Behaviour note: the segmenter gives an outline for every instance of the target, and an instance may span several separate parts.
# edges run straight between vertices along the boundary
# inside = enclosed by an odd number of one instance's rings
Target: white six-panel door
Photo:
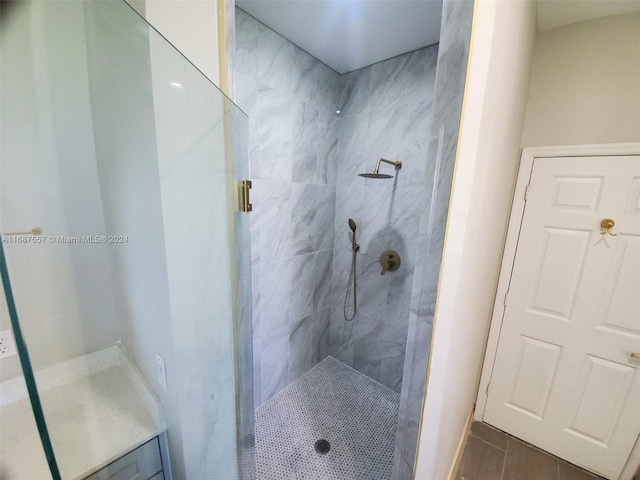
[[[484,421],[571,462],[610,478],[618,478],[640,432],[640,362],[631,358],[631,353],[640,353],[640,156],[536,158],[532,172],[517,247],[484,415]],[[605,217],[616,222],[609,234],[599,225]]]

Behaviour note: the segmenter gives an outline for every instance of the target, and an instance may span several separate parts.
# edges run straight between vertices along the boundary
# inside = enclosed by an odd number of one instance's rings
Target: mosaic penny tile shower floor
[[[327,357],[313,368],[256,410],[255,417],[256,443],[256,467],[258,480],[390,480],[392,472],[394,448],[400,396],[396,393],[331,357]]]

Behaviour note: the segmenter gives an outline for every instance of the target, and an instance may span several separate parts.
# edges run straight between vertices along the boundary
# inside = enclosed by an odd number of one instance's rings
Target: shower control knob
[[[388,271],[396,271],[399,267],[401,263],[400,257],[398,253],[392,250],[386,250],[381,254],[380,259],[380,263],[382,267],[381,275],[383,275]]]

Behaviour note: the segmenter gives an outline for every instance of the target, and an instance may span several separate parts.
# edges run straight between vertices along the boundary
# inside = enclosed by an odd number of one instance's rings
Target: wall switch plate
[[[15,344],[14,338],[11,329],[0,331],[0,359],[12,356],[17,354],[17,350]]]
[[[158,381],[163,388],[166,393],[168,389],[167,384],[166,367],[165,362],[160,355],[156,353],[156,367],[157,377]]]

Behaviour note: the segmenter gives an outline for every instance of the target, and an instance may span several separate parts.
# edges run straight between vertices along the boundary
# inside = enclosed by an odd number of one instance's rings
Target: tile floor
[[[394,447],[400,396],[389,389],[331,357],[328,357],[256,410],[255,418],[256,440],[256,468],[258,480],[389,480],[392,474]],[[329,452],[322,454],[315,451],[314,444],[319,439],[327,439],[331,446]]]
[[[474,422],[472,426],[458,471],[455,480],[601,480],[601,477],[593,475],[554,457],[480,422]]]
[[[390,480],[392,473],[394,446],[399,404],[399,395],[332,357],[328,357],[255,411],[256,443],[256,468],[258,480]],[[604,480],[545,453],[485,424],[474,422],[472,426],[455,480]],[[321,454],[315,450],[314,445],[319,438],[328,440],[331,446],[329,452]]]

